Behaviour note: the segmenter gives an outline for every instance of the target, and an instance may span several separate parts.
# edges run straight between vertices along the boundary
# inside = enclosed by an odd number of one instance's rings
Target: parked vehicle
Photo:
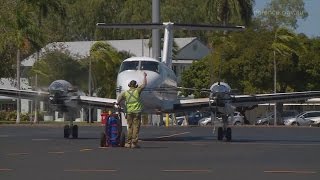
[[[284,124],[284,120],[294,117],[299,114],[298,111],[294,110],[286,110],[281,113],[277,112],[277,125],[282,125]],[[273,125],[274,123],[274,112],[271,112],[265,115],[266,116],[258,117],[258,118],[256,122],[256,125]]]
[[[185,117],[185,115],[180,113],[176,115],[176,120],[178,125],[182,125],[183,122],[185,118],[188,120],[188,124],[191,125],[198,125],[198,121],[203,118],[212,116],[210,112],[203,112],[197,111],[195,112],[188,112],[186,116],[188,117]]]
[[[234,112],[234,115],[233,120],[231,116],[228,117],[228,124],[231,125],[243,125],[244,123],[244,116],[241,115],[240,112],[236,112],[238,111]],[[201,126],[211,125],[211,117],[205,117],[207,118],[201,118],[203,119],[199,120],[199,123],[197,123]],[[217,119],[220,123],[222,122],[222,118],[221,117],[217,117]]]
[[[315,118],[310,121],[310,126],[320,127],[320,118]]]
[[[318,119],[320,119],[320,111],[307,111],[299,114],[295,117],[284,120],[284,124],[286,125],[301,126],[307,126],[311,125],[312,122]]]

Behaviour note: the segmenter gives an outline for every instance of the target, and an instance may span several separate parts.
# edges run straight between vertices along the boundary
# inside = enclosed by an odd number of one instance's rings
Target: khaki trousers
[[[128,113],[127,116],[127,121],[128,127],[127,138],[126,143],[132,144],[131,143],[137,144],[138,142],[138,136],[141,123],[141,113]]]

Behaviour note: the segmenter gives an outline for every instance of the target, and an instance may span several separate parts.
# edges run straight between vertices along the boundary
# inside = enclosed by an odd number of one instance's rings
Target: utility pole
[[[90,56],[89,59],[89,73],[88,77],[89,75],[88,82],[88,93],[90,97],[92,94],[91,89],[92,87],[91,88],[92,75],[92,71],[91,73],[92,69],[92,61]],[[88,114],[89,112],[88,117],[89,118],[88,121],[90,123],[92,122],[91,111],[91,107],[89,104],[88,111],[89,109]]]
[[[276,82],[277,76],[276,70],[277,72],[276,63],[276,53],[274,49],[273,53],[274,59],[274,63],[273,61],[274,65],[274,91],[275,95],[277,92],[276,88],[277,86]],[[274,102],[274,126],[278,125],[277,124],[277,109],[276,105],[277,106],[276,102]]]
[[[17,87],[18,91],[17,106],[17,112],[16,123],[19,124],[20,122],[20,115],[21,105],[20,90],[20,49],[18,49],[17,52],[17,60],[16,64],[17,62],[17,67],[16,71],[17,75],[16,74]]]
[[[160,30],[158,29],[152,29],[152,54],[153,58],[154,58],[160,61],[161,52],[160,49]],[[152,23],[160,23],[160,0],[152,0]]]

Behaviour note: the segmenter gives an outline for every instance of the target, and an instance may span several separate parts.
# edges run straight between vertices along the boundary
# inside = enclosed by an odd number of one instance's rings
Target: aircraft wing
[[[231,97],[231,101],[230,103],[234,106],[251,106],[266,103],[288,102],[304,101],[311,98],[320,97],[320,91],[305,91],[307,92],[302,92],[282,93],[265,94],[247,95],[238,95]]]
[[[104,108],[110,109],[114,108],[114,104],[118,101],[116,99],[102,98],[98,97],[84,96],[79,96],[80,105],[90,106]]]
[[[236,107],[248,107],[260,104],[266,103],[289,102],[306,101],[306,100],[311,98],[320,97],[320,91],[307,91],[305,92],[299,92],[285,93],[267,94],[245,95],[239,95],[231,96],[231,97],[227,99],[223,99],[215,100],[216,99],[208,100],[210,99],[208,98],[204,98],[192,99],[180,100],[176,103],[174,105],[173,111],[186,110],[193,110],[208,109],[209,107],[209,101],[210,101],[213,106],[217,103],[219,106],[219,100],[228,103],[233,106]]]
[[[208,109],[209,107],[209,98],[198,98],[196,99],[189,99],[179,100],[178,102],[174,104],[173,111],[180,111],[193,110]]]
[[[48,99],[49,95],[49,93],[48,92],[40,91],[21,90],[15,89],[10,89],[0,88],[0,95],[14,98],[18,98],[19,97],[23,99],[39,99],[41,100]]]

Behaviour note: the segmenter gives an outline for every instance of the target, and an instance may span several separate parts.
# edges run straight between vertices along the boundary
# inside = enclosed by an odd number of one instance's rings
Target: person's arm
[[[117,100],[117,104],[120,104],[124,99],[124,92],[123,92],[118,96]]]
[[[144,79],[143,83],[140,87],[141,89],[145,88],[145,87],[147,84],[147,77],[146,79],[147,75],[145,71],[144,73]]]

